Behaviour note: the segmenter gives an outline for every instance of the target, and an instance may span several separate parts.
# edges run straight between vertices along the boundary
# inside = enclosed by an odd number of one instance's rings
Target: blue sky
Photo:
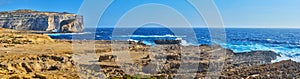
[[[214,0],[216,5],[220,12],[226,27],[247,28],[300,28],[300,0]],[[201,16],[196,13],[195,8],[183,0],[124,0],[116,0],[107,10],[103,15],[100,22],[99,26],[111,26],[115,24],[121,16],[129,10],[139,5],[143,4],[152,3],[163,4],[171,7],[175,9],[187,18],[191,22],[199,26],[205,26],[205,23],[201,20]],[[73,1],[67,0],[0,0],[0,11],[6,11],[20,9],[30,9],[42,11],[53,11],[62,12],[77,13],[83,1],[84,0],[71,0]]]

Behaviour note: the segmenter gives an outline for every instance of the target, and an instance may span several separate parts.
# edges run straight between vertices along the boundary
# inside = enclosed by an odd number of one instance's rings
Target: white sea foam
[[[129,39],[126,41],[131,41],[138,42],[138,40]]]
[[[267,47],[263,45],[258,44],[252,45],[237,45],[223,44],[222,46],[230,49],[237,53],[244,52],[256,51],[257,50],[272,51],[280,55],[281,56],[271,62],[277,62],[283,60],[288,60],[290,59],[295,61],[300,62],[300,48],[289,48],[280,46],[274,47]]]
[[[186,37],[184,36],[179,36],[167,34],[168,35],[126,35],[116,36],[119,37],[138,37],[142,38],[155,37]]]
[[[184,46],[195,45],[195,44],[188,42],[185,40],[181,38],[177,38],[174,40],[181,40],[181,41],[180,45]]]
[[[289,60],[290,59],[297,62],[300,62],[300,56],[290,57],[283,55],[279,56],[278,55],[277,59],[271,61],[272,63],[277,62],[284,60]]]
[[[92,32],[85,32],[81,33],[52,33],[46,34],[50,36],[54,36],[67,35],[74,35],[87,34],[92,34]]]
[[[152,43],[148,41],[143,41],[144,44],[149,45],[155,45],[155,43]]]

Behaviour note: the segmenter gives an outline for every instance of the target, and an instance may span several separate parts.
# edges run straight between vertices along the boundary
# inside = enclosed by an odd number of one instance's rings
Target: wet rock
[[[279,56],[281,56],[275,53],[276,52],[268,51],[252,51],[250,52],[244,52],[238,53],[234,53],[234,56],[230,58],[230,60],[229,61],[233,63],[234,63],[235,66],[254,66],[258,65],[271,63],[271,61],[276,59],[278,55]]]
[[[153,41],[157,44],[180,44],[181,42],[181,40],[155,40]]]
[[[276,63],[261,65],[255,66],[251,66],[238,68],[234,68],[229,71],[225,72],[223,72],[221,73],[225,76],[220,77],[223,79],[234,78],[268,78],[291,78],[293,79],[300,78],[300,75],[298,74],[300,70],[300,63],[294,62],[296,61],[288,60],[284,60],[286,61],[281,61]]]

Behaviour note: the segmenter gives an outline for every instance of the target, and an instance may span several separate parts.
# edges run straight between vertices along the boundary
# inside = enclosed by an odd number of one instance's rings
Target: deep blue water
[[[270,50],[275,52],[281,55],[281,57],[275,61],[286,59],[292,59],[299,62],[300,60],[300,29],[278,29],[280,28],[272,29],[267,29],[259,28],[261,29],[247,28],[226,28],[226,44],[222,43],[218,45],[231,49],[236,52],[246,52],[256,50]],[[180,38],[187,41],[183,44],[197,45],[204,44],[212,44],[210,37],[210,31],[206,28],[196,28],[192,29],[196,35],[196,40],[199,42],[195,43],[190,37],[191,31],[187,29],[183,28],[176,28],[175,30],[181,31],[182,35],[176,35],[170,30],[166,28],[140,28],[135,30],[133,34],[125,34],[132,28],[123,28],[117,32],[113,34],[114,28],[99,28],[97,29],[85,29],[85,33],[55,34],[49,34],[49,36],[55,39],[65,39],[88,40],[111,40],[113,37],[113,40],[143,40],[144,43],[151,45],[155,45],[153,40],[172,39],[174,40]],[[114,35],[119,32],[121,34]]]

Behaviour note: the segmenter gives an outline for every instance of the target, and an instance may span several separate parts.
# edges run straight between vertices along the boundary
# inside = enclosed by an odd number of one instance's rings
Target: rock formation
[[[0,43],[4,45],[5,44],[40,44],[51,43],[55,41],[52,39],[47,35],[42,35],[32,34],[25,32],[16,31],[8,29],[4,29],[0,28]]]
[[[82,32],[84,27],[83,26],[83,16],[68,13],[48,12],[42,12],[30,10],[15,10],[17,11],[4,12],[0,12],[0,27],[5,28],[13,29],[18,30],[31,30],[38,31],[57,32]]]
[[[300,79],[300,63],[290,60],[282,61],[275,63],[270,61],[276,59],[279,55],[271,51],[257,51],[234,53],[232,50],[224,48],[218,45],[183,46],[176,44],[167,44],[150,46],[135,42],[120,41],[88,40],[75,41],[67,40],[54,40],[43,34],[33,34],[7,29],[0,28],[0,79],[37,79],[35,78],[44,79],[98,79],[100,78],[115,79],[170,79],[176,77],[180,79],[201,79],[205,77],[217,77],[221,79]],[[209,71],[208,67],[216,67],[219,63],[223,63],[222,70],[219,75]],[[131,54],[125,58],[132,62],[123,63],[124,59],[120,59],[123,53]],[[118,49],[110,46],[120,46]],[[78,43],[78,47],[73,45]],[[222,54],[221,52],[226,52],[226,54]],[[96,45],[89,45],[92,43]],[[181,68],[184,71],[180,71]]]
[[[151,50],[150,47],[146,45],[139,45],[135,43],[131,43],[132,46],[128,47],[130,55],[131,53],[133,63],[127,64],[123,64],[127,66],[122,71],[120,65],[116,64],[118,56],[114,55],[109,51],[97,51],[97,53],[101,53],[98,61],[101,67],[101,71],[105,73],[106,77],[111,78],[119,78],[130,77],[134,78],[136,76],[126,72],[130,72],[128,70],[134,70],[136,71],[131,73],[138,73],[141,75],[146,75],[146,77],[164,78],[168,79],[170,78],[174,78],[175,76],[180,77],[184,75],[194,75],[189,73],[196,73],[196,78],[203,78],[207,75],[209,66],[212,59],[217,60],[213,62],[219,62],[224,61],[224,70],[219,78],[234,78],[236,77],[230,77],[228,71],[231,69],[242,67],[248,68],[248,67],[264,65],[265,64],[271,64],[271,60],[276,59],[279,55],[274,52],[270,51],[255,51],[240,53],[234,53],[232,50],[223,48],[219,46],[214,45],[210,46],[206,45],[196,46],[181,46],[177,44],[159,45],[153,46]],[[212,53],[219,53],[223,51],[227,51],[225,56],[212,56]],[[178,73],[180,66],[187,67],[189,68],[184,68],[185,72],[181,73]],[[242,76],[238,76],[237,78],[243,78]],[[181,78],[183,79],[192,79],[190,78]]]

